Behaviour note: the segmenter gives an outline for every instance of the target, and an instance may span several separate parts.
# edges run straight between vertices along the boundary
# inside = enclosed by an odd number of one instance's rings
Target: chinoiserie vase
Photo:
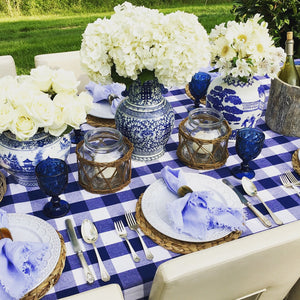
[[[139,80],[134,81],[129,87],[127,91],[128,95],[120,104],[117,109],[115,116],[116,127],[120,132],[130,140],[134,147],[132,155],[132,159],[143,161],[148,161],[156,159],[162,156],[165,151],[165,146],[172,132],[174,124],[174,112],[172,107],[168,101],[163,97],[162,93],[164,89],[157,79],[142,82]]]
[[[8,173],[12,175],[19,184],[26,186],[38,186],[35,173],[35,166],[42,160],[48,157],[55,158],[66,159],[70,151],[71,143],[69,133],[60,137],[56,137],[44,132],[39,132],[27,141],[18,141],[10,131],[5,131],[0,136],[0,164]]]
[[[255,77],[249,78],[247,82],[242,81],[236,77],[228,76],[221,76],[214,79],[209,86],[207,91],[206,102],[206,107],[212,107],[222,113],[224,117],[228,122],[232,130],[232,133],[228,141],[234,141],[237,130],[246,127],[254,128],[258,119],[260,118],[265,104],[265,97],[264,86]]]

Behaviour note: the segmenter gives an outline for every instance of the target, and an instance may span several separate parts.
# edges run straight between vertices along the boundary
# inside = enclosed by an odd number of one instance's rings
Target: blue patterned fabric
[[[189,168],[181,163],[176,154],[178,143],[178,125],[188,114],[186,108],[194,102],[186,96],[184,86],[169,91],[165,96],[174,108],[175,114],[175,126],[166,147],[166,153],[159,159],[148,162],[132,161],[132,179],[130,184],[117,193],[102,195],[93,194],[86,191],[79,185],[75,149],[74,144],[68,157],[69,173],[69,182],[61,197],[70,203],[70,212],[64,217],[49,220],[42,213],[43,206],[49,200],[39,188],[26,188],[15,183],[13,177],[7,174],[7,192],[2,201],[0,207],[10,213],[19,213],[32,214],[45,220],[61,233],[65,241],[67,249],[67,256],[65,268],[57,284],[47,294],[43,300],[53,300],[68,296],[111,283],[119,283],[127,300],[146,299],[149,294],[153,278],[157,268],[160,264],[179,255],[163,248],[155,243],[149,237],[143,237],[154,256],[154,261],[147,261],[137,235],[127,227],[128,236],[135,250],[141,258],[140,263],[134,263],[126,243],[115,233],[113,221],[121,220],[127,225],[124,215],[125,209],[134,211],[138,199],[148,186],[161,176],[161,170],[166,166],[173,168],[179,168],[185,172],[200,173],[219,179],[227,178],[234,185],[245,195],[241,185],[241,181],[232,176],[230,170],[242,162],[235,151],[234,142],[229,143],[229,157],[225,165],[215,170],[206,170],[200,171]],[[256,185],[261,196],[269,206],[285,224],[300,219],[300,199],[293,190],[282,187],[279,177],[285,170],[292,168],[291,156],[300,146],[300,138],[282,136],[270,130],[265,123],[263,116],[258,122],[257,127],[264,131],[266,137],[261,154],[249,164],[255,171],[255,176],[253,180]],[[100,274],[96,256],[92,246],[83,242],[80,232],[80,225],[85,218],[92,220],[99,231],[100,235],[96,245],[107,269],[111,276],[111,281],[105,283],[100,280]],[[85,258],[97,279],[92,285],[86,284],[79,260],[72,248],[66,230],[64,222],[66,218],[71,218],[83,249]],[[246,216],[245,228],[240,238],[262,231],[268,230],[248,208],[244,206],[244,212]],[[255,197],[251,198],[246,195],[253,205],[272,221],[272,228],[277,226],[271,219],[264,207]],[[267,93],[269,92],[270,79],[262,77],[262,83]],[[83,125],[84,130],[90,129],[89,125]],[[293,174],[299,179],[299,175]]]

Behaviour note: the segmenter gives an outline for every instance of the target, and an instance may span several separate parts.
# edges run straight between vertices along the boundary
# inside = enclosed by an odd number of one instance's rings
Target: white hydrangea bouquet
[[[110,19],[99,19],[88,25],[84,33],[80,51],[82,64],[91,79],[97,83],[106,84],[117,82],[128,84],[139,78],[143,81],[157,78],[159,82],[166,87],[179,86],[187,83],[200,68],[208,65],[210,58],[210,47],[207,33],[195,15],[179,11],[165,15],[154,9],[149,9],[142,6],[134,6],[128,1],[114,8],[115,12]]]
[[[80,125],[86,121],[86,116],[92,105],[93,99],[87,92],[83,92],[77,95],[77,87],[79,84],[73,72],[61,69],[53,70],[46,66],[41,66],[31,70],[30,75],[24,75],[16,77],[7,76],[0,78],[0,133],[9,130],[14,134],[18,140],[27,140],[39,131],[43,130],[54,136],[59,136],[70,131],[74,128],[78,130]]]
[[[274,78],[278,73],[280,69],[280,63],[285,61],[285,54],[283,49],[279,47],[275,48],[272,38],[269,34],[266,22],[261,22],[261,16],[257,13],[254,17],[249,19],[243,23],[238,23],[234,21],[227,22],[227,26],[223,23],[216,26],[211,31],[209,38],[211,45],[211,63],[222,76],[230,75],[245,81],[255,75],[263,76],[267,74],[270,78]]]

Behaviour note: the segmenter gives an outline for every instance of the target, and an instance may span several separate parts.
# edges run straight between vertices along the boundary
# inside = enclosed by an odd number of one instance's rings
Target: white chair
[[[86,72],[82,69],[80,59],[80,51],[67,51],[69,52],[64,52],[36,55],[34,58],[36,68],[41,65],[46,65],[54,69],[62,68],[69,71],[73,71],[77,79],[80,83],[78,90],[79,93],[84,90],[86,84],[90,81],[88,76]]]
[[[5,75],[10,75],[15,77],[17,75],[16,70],[16,68],[14,60],[12,56],[10,55],[3,55],[5,56],[0,56],[0,77],[7,76]]]
[[[151,290],[149,300],[193,300],[235,300],[239,299],[283,300],[300,276],[300,221],[287,224],[210,248],[173,259],[161,264],[157,269]]]
[[[63,298],[61,299],[64,300],[115,300],[124,300],[124,299],[120,286],[117,284],[111,284],[100,287],[81,293],[71,296]]]

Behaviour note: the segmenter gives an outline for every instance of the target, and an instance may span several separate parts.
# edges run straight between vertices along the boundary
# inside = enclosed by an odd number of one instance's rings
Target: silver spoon
[[[98,251],[95,244],[98,238],[98,234],[96,226],[90,220],[86,219],[84,219],[81,226],[81,233],[83,238],[86,243],[88,243],[92,244],[97,258],[100,270],[101,278],[105,282],[110,280],[110,276],[107,271],[102,261]]]
[[[242,179],[242,184],[243,188],[248,195],[251,196],[256,196],[261,202],[265,207],[272,218],[276,224],[280,225],[284,224],[283,223],[271,210],[265,203],[258,195],[257,189],[255,185],[251,180],[244,176]]]

